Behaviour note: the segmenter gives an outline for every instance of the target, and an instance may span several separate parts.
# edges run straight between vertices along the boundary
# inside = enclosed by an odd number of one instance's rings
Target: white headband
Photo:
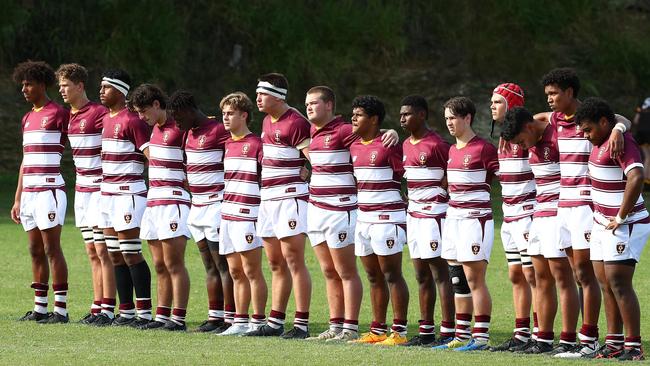
[[[126,96],[127,96],[130,86],[126,83],[125,82],[118,79],[103,77],[102,82],[105,82],[109,84],[115,88]]]
[[[275,86],[268,82],[264,81],[260,81],[257,86],[256,92],[261,93],[268,94],[278,98],[284,100],[286,99],[287,89],[282,88]]]

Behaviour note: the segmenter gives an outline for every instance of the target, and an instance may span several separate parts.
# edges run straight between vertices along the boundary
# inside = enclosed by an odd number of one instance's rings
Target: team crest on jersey
[[[56,213],[55,211],[51,211],[49,212],[48,213],[48,218],[50,222],[54,222],[54,221],[56,217]]]
[[[275,143],[281,143],[280,136],[281,138],[281,131],[278,129],[277,128],[274,132],[274,135]]]
[[[550,148],[548,147],[544,147],[543,152],[543,157],[545,161],[549,161],[550,159]]]
[[[296,229],[297,225],[297,221],[295,219],[291,219],[288,221],[288,225],[291,230],[292,230]]]
[[[518,155],[519,151],[519,145],[514,144],[513,146],[512,144],[512,154],[515,158]]]
[[[465,154],[463,160],[463,165],[466,169],[469,165],[471,160],[471,155],[469,154]]]
[[[245,239],[248,244],[252,244],[254,240],[254,235],[252,233],[249,233],[245,234]]]
[[[433,240],[431,241],[430,242],[430,246],[431,250],[435,252],[438,249],[439,245],[438,241],[434,240]]]
[[[395,243],[395,239],[394,238],[390,238],[386,240],[386,244],[388,249],[392,249],[394,247]]]
[[[164,132],[163,137],[163,142],[166,143],[168,142],[169,136],[169,132],[165,131],[167,132]]]
[[[624,250],[625,252],[625,247],[626,247],[625,243],[621,242],[620,242],[616,244],[616,250],[618,254],[623,254]]]
[[[170,228],[172,232],[176,232],[176,231],[178,228],[178,223],[176,222],[171,222],[170,224]]]
[[[325,147],[329,147],[329,146],[331,142],[331,138],[332,138],[331,134],[329,134],[325,136],[324,141],[324,145]]]
[[[370,154],[370,164],[373,165],[375,164],[377,157],[377,151],[372,151]]]
[[[590,242],[591,236],[591,231],[585,231],[584,236],[585,240],[588,242]]]
[[[599,162],[602,156],[605,152],[607,149],[607,147],[606,146],[602,146],[598,151],[597,159]]]
[[[115,124],[113,132],[113,138],[117,138],[120,131],[121,126],[118,122],[118,124]]]
[[[338,238],[340,242],[344,242],[346,240],[347,236],[347,232],[343,231],[338,233]]]
[[[48,122],[48,117],[43,117],[41,120],[41,122],[40,127],[44,129],[46,126]]]
[[[206,136],[205,135],[201,135],[198,140],[198,143],[199,147],[203,147],[204,144],[206,140]]]
[[[427,156],[426,152],[420,152],[419,155],[418,160],[420,165],[422,166],[426,165],[427,160]]]
[[[125,214],[124,215],[124,219],[125,223],[129,224],[131,222],[132,218],[132,214],[128,213],[127,213]]]
[[[475,243],[471,245],[471,250],[474,255],[478,255],[478,254],[480,251],[480,245],[477,243]]]
[[[529,239],[529,232],[525,232],[524,231],[523,236],[526,242],[527,241],[528,243]]]
[[[83,133],[85,132],[86,122],[87,124],[86,119],[81,119],[79,123],[79,128],[81,133]]]
[[[248,143],[246,143],[242,145],[242,151],[241,149],[242,155],[247,155],[250,149],[250,144]]]

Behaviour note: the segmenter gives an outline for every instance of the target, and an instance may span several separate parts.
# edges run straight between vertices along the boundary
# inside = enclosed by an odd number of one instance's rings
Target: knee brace
[[[456,297],[470,297],[471,293],[466,277],[463,270],[462,265],[450,265],[449,267],[450,279],[452,286],[454,292]]]

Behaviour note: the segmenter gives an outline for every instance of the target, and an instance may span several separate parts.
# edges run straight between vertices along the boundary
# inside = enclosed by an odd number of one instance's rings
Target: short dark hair
[[[501,136],[505,141],[510,141],[516,137],[522,130],[524,125],[534,121],[534,117],[526,108],[522,107],[516,107],[507,111],[502,127]]]
[[[69,80],[76,84],[83,82],[85,84],[88,78],[88,73],[86,68],[76,63],[72,63],[68,64],[64,64],[60,65],[55,74],[57,78],[64,78]]]
[[[468,97],[458,96],[459,97],[454,97],[446,101],[443,106],[446,109],[450,109],[453,115],[458,116],[464,117],[469,114],[471,117],[470,121],[470,125],[473,123],[476,112],[476,107],[472,100]]]
[[[192,109],[198,109],[196,102],[193,95],[189,91],[185,90],[178,90],[171,95],[168,102],[168,109],[174,111],[178,111]]]
[[[333,106],[333,110],[336,106],[336,97],[334,91],[330,88],[326,86],[314,86],[307,91],[307,94],[311,94],[320,93],[321,97],[322,100],[326,102],[331,102]]]
[[[273,86],[285,89],[288,91],[289,87],[287,78],[282,74],[278,73],[270,73],[262,75],[258,78],[258,82],[267,82],[273,85]]]
[[[601,118],[605,117],[611,125],[615,125],[616,119],[613,111],[607,102],[603,99],[594,97],[591,97],[584,100],[578,108],[575,114],[575,118],[576,124],[580,125],[586,122],[598,123]]]
[[[25,80],[43,84],[47,87],[53,86],[56,80],[54,72],[50,65],[43,61],[34,61],[28,60],[17,65],[14,70],[12,77],[15,83],[20,84]]]
[[[378,97],[371,95],[362,95],[354,98],[352,105],[352,109],[359,108],[363,108],[366,114],[367,114],[371,117],[377,115],[379,124],[381,124],[385,117],[385,108],[384,104]]]
[[[108,69],[103,73],[103,77],[105,77],[113,79],[117,79],[131,86],[132,81],[130,75],[125,71],[121,69]]]
[[[137,108],[147,107],[153,105],[154,101],[158,101],[161,109],[167,109],[168,98],[162,89],[155,85],[146,83],[138,86],[131,94],[129,99],[130,105]]]
[[[404,98],[401,103],[402,106],[409,106],[413,108],[417,111],[425,111],[425,119],[428,119],[428,111],[429,113],[428,104],[425,98],[419,95],[409,95]]]
[[[574,69],[570,68],[556,68],[547,73],[542,79],[542,84],[544,87],[554,84],[558,86],[564,91],[568,89],[568,88],[572,88],[573,92],[573,97],[577,99],[580,89],[580,82],[578,77]]]

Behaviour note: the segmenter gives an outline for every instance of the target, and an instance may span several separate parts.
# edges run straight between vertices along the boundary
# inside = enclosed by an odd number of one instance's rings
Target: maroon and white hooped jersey
[[[95,192],[100,191],[100,187],[102,180],[102,165],[101,156],[103,119],[108,112],[107,108],[99,103],[89,102],[76,112],[71,111],[68,126],[68,137],[72,151],[72,155],[75,166],[76,174],[76,181],[75,190],[81,192]]]
[[[559,207],[573,207],[591,204],[591,185],[589,177],[588,166],[589,157],[592,150],[592,144],[585,138],[583,133],[575,122],[573,116],[568,117],[558,111],[551,114],[550,122],[557,132],[558,147],[560,154],[561,182],[560,189]]]
[[[561,170],[559,161],[560,155],[557,144],[556,131],[554,127],[549,124],[537,144],[529,149],[529,162],[535,179],[536,189],[536,202],[535,211],[533,217],[547,217],[556,216],[560,192],[560,188]]]
[[[357,191],[349,149],[352,143],[358,140],[358,136],[352,133],[352,125],[337,117],[318,130],[315,126],[311,126],[311,140],[309,146],[309,152],[312,169],[311,180],[309,185],[310,203],[325,210],[348,211],[357,208]]]
[[[22,187],[24,192],[35,192],[53,189],[63,189],[65,185],[60,169],[60,164],[67,132],[69,113],[66,109],[49,100],[41,109],[33,109],[24,115],[22,120],[23,150],[22,172],[23,176]]]
[[[447,168],[448,190],[450,198],[447,217],[466,218],[491,217],[492,213],[490,200],[491,182],[494,176],[498,174],[499,166],[496,148],[492,144],[475,135],[464,147],[459,149],[456,144],[452,145],[449,151],[449,159]]]
[[[206,118],[199,126],[188,131],[185,146],[187,179],[192,198],[192,205],[203,206],[222,201],[224,185],[224,176],[223,159],[225,142],[230,138],[230,133],[226,131],[223,123],[212,118]]]
[[[154,126],[149,143],[149,190],[147,196],[147,207],[178,204],[190,206],[190,198],[189,194],[184,187],[184,183],[186,178],[185,171],[183,151],[183,146],[185,138],[185,132],[181,130],[176,122],[172,119],[168,119],[162,127],[157,125]]]
[[[353,143],[350,148],[354,170],[354,174],[357,180],[358,198],[358,221],[369,223],[391,223],[404,224],[406,220],[405,205],[400,192],[401,186],[401,180],[404,174],[404,169],[402,161],[402,147],[398,145],[391,147],[383,146],[380,135],[367,144],[360,140]]]
[[[624,150],[618,159],[612,159],[610,153],[607,139],[601,146],[594,146],[593,150],[590,155],[588,164],[592,187],[592,196],[594,211],[594,220],[606,226],[610,220],[616,216],[622,203],[627,180],[626,175],[632,169],[638,167],[643,168],[643,162],[638,145],[629,132],[623,133],[624,141]],[[645,207],[643,198],[641,194],[623,224],[644,223],[650,223],[649,214]]]
[[[225,185],[222,209],[222,219],[237,221],[257,221],[260,202],[260,174],[262,158],[262,142],[261,138],[251,133],[239,139],[230,138],[225,145],[224,169],[225,173]]]
[[[448,207],[448,198],[447,191],[441,186],[447,169],[447,164],[450,145],[435,132],[430,131],[415,143],[408,137],[403,143],[403,158],[408,190],[408,214],[414,217],[423,218],[444,218]]]
[[[529,163],[529,152],[520,148],[518,145],[510,144],[510,150],[499,152],[498,156],[499,160],[499,179],[501,184],[502,190],[504,222],[512,222],[533,215],[535,204],[535,185],[534,176]]]
[[[102,145],[102,164],[103,180],[101,184],[101,191],[103,195],[146,195],[147,188],[143,177],[145,156],[142,151],[148,147],[151,131],[148,125],[138,117],[137,113],[128,110],[125,108],[115,114],[107,113],[103,120]]]
[[[301,167],[306,163],[297,146],[308,145],[310,128],[309,122],[295,109],[289,108],[277,121],[273,121],[271,116],[267,114],[262,123],[262,135],[263,149],[261,195],[261,200],[277,200],[290,198],[309,199],[308,185],[300,176]]]

